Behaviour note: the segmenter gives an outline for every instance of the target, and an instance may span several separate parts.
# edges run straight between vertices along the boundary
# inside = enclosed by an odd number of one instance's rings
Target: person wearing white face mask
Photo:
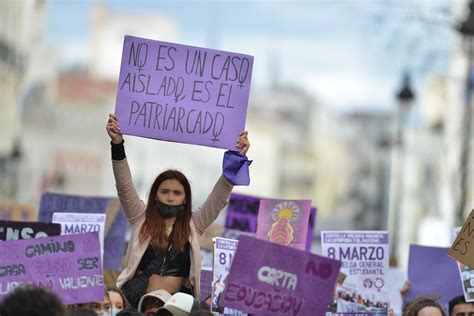
[[[108,288],[108,292],[110,300],[111,308],[111,316],[115,316],[121,311],[128,306],[127,302],[123,294],[119,289],[115,288]]]
[[[91,302],[84,305],[83,307],[89,308],[90,309],[96,312],[98,316],[110,316],[111,314],[111,302],[110,297],[108,292],[105,288],[104,291],[104,300],[102,301]]]

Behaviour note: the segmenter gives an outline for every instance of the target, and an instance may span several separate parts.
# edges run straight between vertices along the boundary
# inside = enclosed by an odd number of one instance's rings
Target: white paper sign
[[[220,306],[219,305],[219,299],[225,288],[225,282],[230,270],[234,255],[238,244],[237,240],[215,237],[214,242],[213,276],[211,302],[211,310],[214,314],[225,315],[232,315],[243,316],[247,314],[240,311]]]
[[[106,214],[102,213],[68,213],[58,212],[53,214],[52,223],[57,223],[61,225],[61,235],[79,234],[91,232],[98,232],[99,234],[101,253],[102,263],[103,261],[104,247],[104,234],[105,226]]]

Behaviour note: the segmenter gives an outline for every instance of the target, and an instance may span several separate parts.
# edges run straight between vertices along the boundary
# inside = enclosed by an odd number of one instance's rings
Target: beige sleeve
[[[210,226],[217,217],[222,209],[227,205],[233,186],[222,174],[216,183],[212,191],[202,206],[200,207],[193,213],[192,217],[196,230],[200,236],[202,235],[206,229]]]
[[[144,215],[146,206],[144,202],[140,199],[133,182],[129,166],[126,158],[120,160],[112,160],[113,171],[115,179],[118,196],[120,200],[121,204],[130,223],[132,224],[137,221],[140,217]]]

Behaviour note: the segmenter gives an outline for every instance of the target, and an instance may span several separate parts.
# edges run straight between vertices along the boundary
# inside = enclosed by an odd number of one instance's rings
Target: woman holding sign
[[[178,292],[189,293],[199,298],[201,265],[200,260],[200,249],[197,236],[202,234],[211,224],[226,205],[234,185],[249,184],[248,167],[250,162],[245,156],[250,146],[246,131],[241,132],[236,145],[238,152],[228,151],[224,154],[223,174],[218,180],[204,204],[193,213],[191,206],[191,189],[187,178],[178,170],[166,170],[157,177],[151,187],[146,204],[140,199],[133,184],[124,149],[123,140],[117,118],[114,114],[110,114],[106,128],[107,132],[111,139],[113,169],[117,190],[122,206],[131,225],[131,235],[126,252],[125,267],[117,279],[117,286],[121,289],[130,303],[136,308],[142,295],[158,289],[163,289],[172,294]]]

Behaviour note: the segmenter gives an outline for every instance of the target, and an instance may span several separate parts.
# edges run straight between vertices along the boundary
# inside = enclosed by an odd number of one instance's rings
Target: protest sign
[[[459,274],[456,262],[447,256],[448,248],[414,245],[410,245],[408,268],[408,276],[411,286],[407,296],[404,297],[404,303],[409,301],[420,295],[430,295],[438,297],[440,302],[446,310],[448,301],[456,296],[463,295],[463,291],[461,283],[459,280]]]
[[[213,271],[212,267],[208,267],[202,266],[201,271],[201,275],[200,290],[201,288],[200,295],[200,300],[204,302],[207,298],[211,296],[212,288],[212,283]]]
[[[239,242],[221,300],[223,306],[235,308],[250,313],[263,316],[270,315],[324,315],[331,300],[334,287],[341,263],[339,261],[316,255],[290,247],[247,236],[241,236]]]
[[[224,232],[221,235],[226,238],[234,239],[243,234],[238,232],[243,232],[250,237],[256,233],[259,207],[260,205],[260,198],[248,195],[233,193],[231,195],[228,206]],[[311,207],[310,211],[305,250],[309,251],[310,250],[316,218],[316,213],[317,209],[315,207]]]
[[[36,209],[31,205],[14,202],[8,202],[4,201],[0,203],[0,220],[23,221],[36,221],[37,219]]]
[[[307,233],[305,249],[306,251],[310,251],[313,238],[313,233],[316,220],[317,210],[315,207],[311,207],[310,211],[308,227]]]
[[[253,62],[253,56],[153,40],[126,35],[124,41],[120,73],[118,84],[115,112],[119,120],[122,133],[156,139],[236,150],[235,144],[240,133],[244,129],[249,96]]]
[[[460,232],[457,236],[451,247],[448,252],[449,255],[458,261],[471,268],[474,269],[474,209],[473,209],[462,227]]]
[[[56,224],[47,223],[39,222],[29,222],[7,221],[0,221],[0,239],[5,241],[27,239],[44,237],[51,236],[56,236],[60,235],[61,231],[60,225]]]
[[[237,240],[228,239],[217,237],[214,240],[213,278],[212,281],[211,310],[211,311],[220,315],[248,315],[239,311],[224,307],[220,303],[220,299],[225,287],[227,277],[229,273],[238,243]]]
[[[102,197],[88,197],[48,193],[44,193],[41,198],[39,213],[38,217],[40,221],[51,222],[53,213],[58,212],[83,213],[106,213],[106,219],[104,233],[104,269],[117,270],[121,270],[122,266],[122,258],[124,253],[125,243],[125,235],[129,227],[128,221],[122,209],[118,198]]]
[[[225,225],[227,229],[237,230],[245,232],[255,233],[257,228],[257,222],[260,200],[260,198],[248,195],[233,193],[231,193],[227,209],[227,213]]]
[[[33,284],[51,291],[57,294],[64,304],[71,304],[98,301],[102,301],[104,296],[104,286],[100,256],[100,247],[97,233],[86,233],[86,234],[62,236],[54,236],[40,238],[0,242],[0,301],[10,292],[22,284]]]
[[[468,302],[474,302],[474,269],[471,268],[456,260],[458,268],[461,282],[463,288],[465,300]],[[451,228],[451,234],[453,242],[461,230],[461,227]]]
[[[334,304],[336,308],[335,313],[349,313],[356,315],[370,313],[374,315],[386,315],[389,305],[389,291],[387,282],[389,265],[388,242],[388,233],[384,231],[323,231],[321,234],[322,254],[329,258],[342,261],[341,272],[346,275],[345,280],[336,286],[336,295]]]
[[[99,237],[101,253],[101,258],[103,258],[104,248],[104,231],[106,216],[106,214],[82,213],[62,213],[53,213],[52,222],[56,223],[61,225],[61,235],[77,234],[91,232],[99,232]]]
[[[256,237],[273,242],[303,250],[306,248],[308,227],[311,205],[311,200],[288,200],[266,199],[261,199],[259,207],[259,211],[258,215]]]
[[[232,229],[228,229],[224,228],[219,234],[218,236],[223,238],[232,239],[239,239],[239,237],[243,235],[250,236],[255,236],[255,233],[244,232],[237,230]]]

